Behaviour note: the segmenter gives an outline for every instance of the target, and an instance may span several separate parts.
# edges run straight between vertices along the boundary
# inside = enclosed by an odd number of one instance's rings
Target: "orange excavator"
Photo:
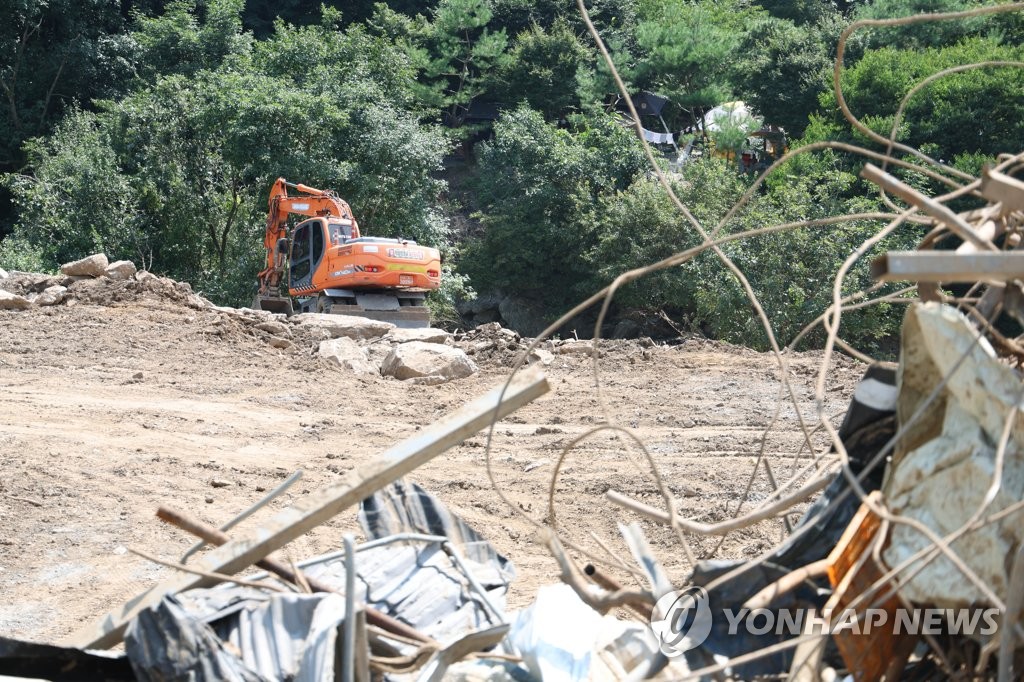
[[[259,289],[253,308],[288,314],[295,312],[291,297],[296,297],[299,312],[313,312],[357,315],[391,322],[401,327],[429,327],[429,312],[425,305],[425,294],[440,287],[440,255],[437,249],[420,245],[410,240],[362,236],[350,206],[333,192],[290,182],[278,177],[271,190],[265,236],[266,266],[259,274]],[[289,218],[294,215],[310,217],[289,228]]]

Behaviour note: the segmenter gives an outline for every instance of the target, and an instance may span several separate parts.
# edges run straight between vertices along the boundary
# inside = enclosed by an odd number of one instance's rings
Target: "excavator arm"
[[[303,184],[288,183],[284,178],[278,178],[271,189],[269,199],[269,208],[265,235],[266,265],[259,275],[259,296],[279,295],[279,287],[284,275],[288,254],[288,219],[290,215],[335,217],[351,222],[353,239],[360,236],[358,224],[349,205],[331,191],[317,189]],[[289,195],[289,189],[298,194]]]

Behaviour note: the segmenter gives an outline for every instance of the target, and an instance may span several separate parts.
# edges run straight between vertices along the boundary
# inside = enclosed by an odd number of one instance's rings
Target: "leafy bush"
[[[467,245],[463,264],[476,290],[502,290],[546,302],[555,311],[593,289],[598,278],[584,256],[596,243],[597,205],[601,196],[623,190],[642,172],[645,162],[635,136],[609,116],[574,118],[571,131],[546,123],[541,114],[523,105],[496,122],[494,140],[482,146],[479,154],[478,197],[484,210],[482,221],[486,230],[481,238]]]

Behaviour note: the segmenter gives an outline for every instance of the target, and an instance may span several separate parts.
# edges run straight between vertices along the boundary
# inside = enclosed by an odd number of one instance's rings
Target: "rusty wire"
[[[712,556],[729,532],[788,514],[778,511],[783,500],[793,505],[806,498],[800,494],[830,480],[838,468],[851,486],[831,501],[822,516],[851,495],[870,507],[887,528],[901,523],[924,535],[931,544],[884,574],[854,601],[854,605],[881,604],[898,591],[899,580],[908,580],[941,556],[951,562],[1005,617],[1008,605],[987,585],[983,583],[951,546],[959,537],[1024,510],[1024,500],[985,516],[1000,488],[1011,428],[1021,405],[1009,411],[995,455],[996,465],[990,486],[979,508],[955,532],[942,536],[915,519],[893,513],[869,500],[860,482],[891,453],[906,432],[934,402],[968,354],[964,354],[860,473],[855,475],[834,423],[836,417],[825,410],[825,384],[836,348],[864,362],[874,362],[871,357],[843,341],[839,334],[844,312],[882,303],[913,303],[914,286],[872,298],[880,284],[843,297],[843,286],[850,269],[885,237],[909,223],[932,225],[933,219],[918,215],[916,207],[901,207],[880,187],[880,197],[891,212],[860,213],[770,226],[722,236],[727,223],[741,211],[770,174],[796,156],[830,149],[850,153],[879,162],[883,170],[891,165],[909,169],[948,186],[951,191],[933,200],[942,205],[960,196],[977,196],[981,181],[896,140],[897,130],[910,99],[940,78],[981,68],[1024,68],[1024,61],[991,61],[948,68],[922,79],[901,99],[888,138],[869,129],[851,112],[842,93],[841,78],[846,41],[860,28],[881,28],[935,21],[953,21],[1024,9],[1024,3],[1012,3],[955,12],[853,22],[840,34],[833,74],[833,85],[841,112],[854,128],[886,149],[884,153],[840,142],[822,141],[787,152],[761,173],[712,230],[707,230],[678,198],[640,130],[640,119],[608,50],[590,18],[583,0],[577,0],[578,9],[632,116],[653,174],[676,208],[701,239],[701,243],[650,265],[622,273],[609,285],[564,314],[536,337],[511,373],[506,388],[531,352],[544,340],[576,315],[600,303],[591,349],[595,392],[605,420],[564,445],[550,479],[546,519],[536,519],[511,501],[496,481],[492,460],[495,418],[487,435],[485,462],[488,476],[496,494],[514,512],[535,525],[557,535],[556,494],[558,479],[570,451],[602,430],[614,433],[623,445],[623,455],[639,470],[648,469],[665,506],[660,518],[673,530],[691,565],[696,558],[687,535],[721,534]],[[743,289],[767,337],[779,369],[779,393],[772,418],[761,434],[756,460],[737,507],[720,522],[708,525],[680,518],[676,500],[659,469],[656,459],[633,430],[615,423],[602,391],[599,357],[600,331],[615,293],[622,286],[657,271],[681,265],[707,250],[712,251]],[[887,225],[862,244],[842,265],[833,282],[833,303],[784,347],[777,342],[770,320],[745,275],[720,247],[729,242],[782,231],[828,227],[855,220],[889,221]],[[806,423],[792,385],[787,356],[819,324],[827,335],[814,390],[818,424]],[[768,436],[777,426],[785,399],[794,409],[803,440],[786,481],[777,485],[766,456]],[[599,555],[561,536],[557,541],[597,564],[614,567],[638,577],[643,573],[626,565],[599,537],[593,536],[607,556]],[[709,674],[799,645],[811,637],[806,635],[693,672],[693,677]],[[708,590],[732,580],[764,562],[775,551],[774,547],[707,584]],[[771,492],[753,508],[740,515],[762,467],[770,482]],[[971,293],[954,301],[978,322],[984,333],[994,333],[993,326],[976,311]],[[1024,153],[1001,155],[996,170],[1013,173],[1020,167]],[[951,662],[934,638],[927,639],[940,665],[952,675]],[[828,438],[827,447],[815,447],[813,435],[823,430]],[[947,238],[950,231],[936,227],[925,241]],[[806,533],[814,524],[809,522],[791,532],[789,540]],[[803,450],[809,450],[810,463],[796,470]],[[919,163],[893,156],[894,151],[916,159]],[[799,484],[800,489],[786,497],[785,492]]]

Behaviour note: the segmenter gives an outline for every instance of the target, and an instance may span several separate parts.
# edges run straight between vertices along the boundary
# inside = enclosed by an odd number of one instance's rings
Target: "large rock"
[[[109,279],[122,281],[130,279],[136,274],[137,270],[135,265],[132,261],[126,260],[121,260],[110,264],[106,268],[104,273]]]
[[[255,326],[258,329],[264,331],[276,336],[283,337],[290,335],[289,327],[284,323],[274,320],[267,320],[269,321],[261,322]]]
[[[89,256],[80,260],[67,263],[61,266],[61,272],[66,275],[73,276],[82,276],[99,277],[104,275],[109,264],[106,254],[98,253]]]
[[[0,279],[5,279],[9,277],[9,273],[3,269],[1,267],[0,270]]]
[[[358,374],[379,374],[379,368],[369,361],[365,350],[352,339],[345,336],[320,342],[318,354],[342,367],[350,370]]]
[[[428,343],[447,344],[452,336],[449,332],[441,329],[431,328],[396,328],[387,334],[383,340],[395,343],[406,343],[414,341],[418,341]]]
[[[457,309],[461,314],[471,316],[493,310],[496,311],[501,303],[504,299],[505,295],[499,292],[494,293],[479,295],[471,300],[465,301],[459,301],[456,305]]]
[[[25,297],[2,290],[0,290],[0,310],[23,310],[31,307],[32,303]]]
[[[384,361],[390,353],[392,349],[392,345],[382,339],[370,343],[364,347],[368,361],[373,365],[378,368],[378,372]]]
[[[67,287],[56,285],[47,288],[36,297],[34,302],[40,306],[50,306],[57,305],[63,302],[67,294]]]
[[[536,337],[549,325],[549,313],[545,306],[529,300],[516,298],[510,296],[503,299],[499,306],[499,311],[507,326],[524,336]]]
[[[321,330],[330,338],[345,337],[363,341],[379,338],[397,328],[394,324],[355,316],[312,313],[304,313],[288,318],[291,322],[306,327],[310,327]]]
[[[445,381],[469,376],[477,372],[477,367],[462,350],[439,344],[414,341],[396,345],[385,359],[381,368],[381,373],[401,380],[425,377],[440,377]]]

